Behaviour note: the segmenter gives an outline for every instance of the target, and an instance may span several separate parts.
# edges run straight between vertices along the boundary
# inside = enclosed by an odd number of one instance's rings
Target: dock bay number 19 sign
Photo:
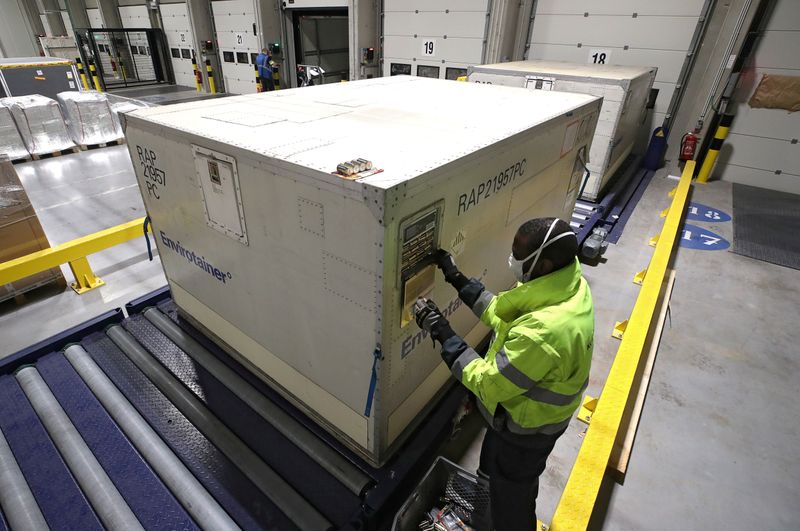
[[[436,39],[423,39],[422,43],[422,47],[421,54],[428,57],[435,57],[436,53]]]

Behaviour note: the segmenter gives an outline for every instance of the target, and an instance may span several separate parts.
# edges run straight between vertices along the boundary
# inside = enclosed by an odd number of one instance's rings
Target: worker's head
[[[514,238],[512,248],[512,253],[509,257],[509,266],[518,281],[525,282],[548,274],[573,263],[578,251],[577,239],[569,224],[557,218],[537,218],[528,221],[521,225]]]
[[[268,53],[268,49],[266,48],[262,48],[261,51],[261,53],[266,54]]]

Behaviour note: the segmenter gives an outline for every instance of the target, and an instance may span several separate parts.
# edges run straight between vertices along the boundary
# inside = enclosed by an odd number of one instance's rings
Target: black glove
[[[433,257],[436,264],[443,273],[446,281],[459,291],[470,281],[457,267],[451,254],[445,250],[439,249],[433,253]]]
[[[434,302],[420,297],[415,303],[413,307],[413,314],[416,322],[419,327],[429,333],[433,341],[438,341],[441,345],[448,339],[456,335],[446,318],[442,314]]]
[[[456,265],[452,256],[445,250],[439,249],[433,254],[434,260],[437,265],[442,271],[446,281],[454,287],[458,291],[459,297],[471,309],[485,288],[481,282],[473,278],[468,278],[460,272]]]

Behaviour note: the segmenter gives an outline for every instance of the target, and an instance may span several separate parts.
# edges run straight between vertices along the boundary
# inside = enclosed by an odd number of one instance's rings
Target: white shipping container
[[[488,332],[463,305],[433,265],[426,265],[425,255],[439,247],[452,251],[465,273],[481,278],[495,292],[514,284],[506,260],[514,233],[522,222],[537,215],[570,218],[583,172],[577,153],[588,151],[600,108],[600,99],[578,94],[519,91],[510,88],[401,76],[209,100],[134,111],[127,116],[128,145],[173,297],[182,313],[322,425],[375,465],[383,464],[451,379],[433,344],[410,319],[409,308],[419,295],[429,296],[443,308],[457,332],[475,345]],[[350,178],[336,173],[339,164],[366,158],[374,167]]]
[[[656,67],[638,67],[531,60],[475,66],[469,68],[468,81],[549,91],[559,91],[595,95],[603,98],[601,112],[587,164],[590,174],[582,195],[584,199],[595,200],[599,199],[607,183],[632,150],[642,125],[647,117],[646,103],[657,72]]]

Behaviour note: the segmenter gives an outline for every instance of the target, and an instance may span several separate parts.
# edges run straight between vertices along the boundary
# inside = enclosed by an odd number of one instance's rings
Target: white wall
[[[71,21],[68,13],[66,10],[62,10],[60,13],[68,36],[74,37],[74,33]]]
[[[663,122],[705,0],[537,0],[528,58],[588,63],[593,62],[593,53],[606,53],[606,64],[659,67],[654,86],[659,92],[648,133]]]
[[[745,71],[736,94],[737,102],[734,121],[728,138],[722,148],[715,174],[720,175],[723,180],[800,194],[800,112],[791,113],[778,109],[752,109],[747,103],[764,74],[800,76],[800,3],[796,0],[778,0]]]
[[[92,29],[100,29],[104,27],[102,21],[102,19],[99,8],[87,8],[87,16]]]
[[[15,0],[4,0],[0,9],[0,57],[30,57],[39,55],[39,49],[32,30],[22,6]]]

